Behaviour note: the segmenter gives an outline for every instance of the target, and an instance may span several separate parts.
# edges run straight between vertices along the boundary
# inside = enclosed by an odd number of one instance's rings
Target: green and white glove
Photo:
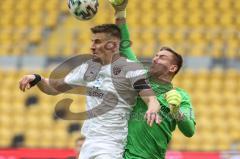
[[[109,0],[110,3],[113,7],[115,11],[115,17],[118,18],[126,18],[126,9],[128,2],[128,0]]]
[[[122,3],[125,1],[123,0],[109,0],[110,3],[115,6],[119,6],[123,4]]]
[[[178,118],[180,111],[179,113],[180,106],[182,99],[181,95],[180,94],[180,93],[173,89],[173,90],[168,91],[165,95],[165,99],[166,99],[168,103],[170,108],[170,112],[171,114],[174,118]]]

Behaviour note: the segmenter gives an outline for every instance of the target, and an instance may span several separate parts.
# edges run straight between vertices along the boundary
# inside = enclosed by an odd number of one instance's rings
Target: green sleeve
[[[120,54],[128,59],[135,61],[138,61],[136,57],[136,56],[132,50],[131,46],[130,35],[129,33],[127,24],[121,24],[117,26],[120,28],[121,32],[121,41],[120,50]]]
[[[180,112],[184,114],[184,119],[178,122],[177,123],[179,129],[184,135],[188,137],[192,137],[194,135],[195,131],[195,120],[194,113],[192,107],[191,101],[189,96],[186,92],[182,91],[180,92],[183,98],[182,102],[180,106]]]
[[[189,101],[185,101],[180,108],[180,112],[184,114],[184,116],[183,120],[182,120],[178,122],[177,122],[179,130],[187,137],[192,137],[194,135],[195,131],[195,121],[192,109],[191,104]]]
[[[192,137],[194,135],[195,131],[195,124],[193,120],[189,119],[185,119],[179,122],[178,123],[178,127],[181,132],[187,137]]]

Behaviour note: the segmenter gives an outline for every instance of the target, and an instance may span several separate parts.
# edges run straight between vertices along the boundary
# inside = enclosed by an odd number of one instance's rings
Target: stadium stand
[[[197,126],[196,136],[190,139],[185,138],[178,130],[174,134],[174,138],[171,145],[173,149],[192,150],[226,150],[230,148],[232,142],[240,138],[239,134],[240,128],[238,123],[239,119],[239,111],[238,107],[239,99],[235,97],[239,94],[240,85],[239,84],[240,74],[235,70],[230,70],[223,72],[217,69],[210,72],[207,70],[202,70],[196,73],[191,70],[184,70],[177,76],[174,82],[177,86],[184,88],[191,94],[192,100],[196,114]],[[75,130],[77,126],[69,126],[75,123],[74,121],[54,120],[53,116],[55,103],[64,97],[62,95],[54,97],[45,95],[41,93],[35,88],[25,94],[21,94],[17,87],[18,87],[15,79],[19,79],[25,72],[18,72],[6,73],[6,71],[1,71],[0,81],[5,83],[1,89],[0,120],[1,120],[0,131],[2,138],[0,142],[0,147],[9,146],[12,140],[16,134],[21,134],[25,135],[25,146],[30,147],[53,147],[62,148],[70,146],[73,146],[74,136],[76,137],[79,132]],[[81,97],[69,96],[74,99],[74,103],[71,109],[77,113],[80,109],[84,111],[84,98]],[[40,101],[28,108],[25,103],[29,96],[36,96]]]

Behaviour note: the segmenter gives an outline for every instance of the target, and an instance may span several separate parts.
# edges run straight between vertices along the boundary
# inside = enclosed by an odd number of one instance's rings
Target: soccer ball
[[[99,4],[98,5],[98,0],[68,0],[68,7],[69,9],[71,14],[75,17],[80,20],[88,20],[92,19],[95,15],[97,13]]]

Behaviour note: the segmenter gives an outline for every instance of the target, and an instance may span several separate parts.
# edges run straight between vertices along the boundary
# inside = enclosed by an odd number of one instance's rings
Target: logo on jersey
[[[104,95],[104,94],[101,90],[96,87],[92,87],[94,88],[90,88],[88,92],[88,95],[94,97],[98,97],[102,99]]]
[[[114,75],[118,75],[121,71],[121,68],[116,66],[113,68],[113,73]]]

